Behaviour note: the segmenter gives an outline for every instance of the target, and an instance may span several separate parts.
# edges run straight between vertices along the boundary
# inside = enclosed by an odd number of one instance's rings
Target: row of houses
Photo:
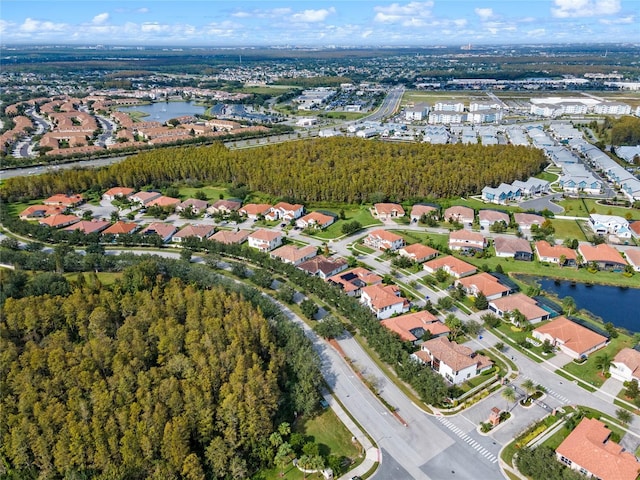
[[[482,189],[481,195],[483,201],[491,203],[502,204],[506,204],[513,201],[517,201],[534,196],[542,195],[548,193],[550,189],[550,182],[533,177],[531,177],[525,181],[521,181],[517,180],[510,184],[501,183],[498,187],[493,187],[487,186]]]

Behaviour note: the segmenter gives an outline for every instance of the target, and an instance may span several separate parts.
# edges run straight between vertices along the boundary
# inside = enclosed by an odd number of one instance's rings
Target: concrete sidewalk
[[[337,480],[348,480],[355,476],[362,476],[375,466],[381,461],[381,455],[379,449],[371,443],[371,442],[361,429],[351,418],[331,394],[325,393],[323,397],[341,421],[351,433],[354,438],[359,442],[365,452],[365,458],[359,465],[342,476]]]

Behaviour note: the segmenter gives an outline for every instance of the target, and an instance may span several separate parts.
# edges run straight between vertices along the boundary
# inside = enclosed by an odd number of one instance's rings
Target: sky
[[[640,0],[442,0],[408,1],[360,0],[290,0],[286,1],[254,0],[3,0],[0,9],[0,43],[165,46],[422,46],[476,44],[515,44],[619,42],[640,43]]]

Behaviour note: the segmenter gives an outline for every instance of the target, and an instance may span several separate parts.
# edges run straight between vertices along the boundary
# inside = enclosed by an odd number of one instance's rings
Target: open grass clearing
[[[199,188],[183,186],[179,188],[179,194],[182,199],[195,198],[196,191],[201,191],[205,193],[209,202],[212,203],[220,199],[220,194],[224,198],[229,198],[226,187],[212,186],[204,186]]]
[[[555,230],[554,236],[558,239],[577,239],[580,241],[586,241],[588,240],[584,232],[588,231],[588,227],[584,226],[584,231],[579,224],[579,220],[556,219],[552,219],[551,222]]]
[[[324,230],[313,233],[313,237],[323,240],[335,239],[343,236],[342,229],[342,225],[355,221],[359,222],[364,227],[369,226],[382,225],[382,222],[374,218],[371,214],[368,207],[335,207],[309,206],[309,210],[330,212],[337,216],[344,210],[345,220],[340,219]]]

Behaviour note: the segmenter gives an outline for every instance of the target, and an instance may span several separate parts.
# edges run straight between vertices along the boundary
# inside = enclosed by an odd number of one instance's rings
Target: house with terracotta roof
[[[179,243],[190,237],[194,237],[200,240],[205,240],[209,238],[215,231],[215,227],[211,225],[186,225],[176,233],[172,238],[172,242],[177,242]]]
[[[343,271],[348,268],[348,262],[341,258],[328,258],[321,255],[318,255],[310,259],[297,265],[298,268],[314,276],[318,276],[324,280],[327,280],[331,277]]]
[[[46,205],[60,205],[69,208],[77,206],[83,203],[83,199],[82,195],[76,195],[56,194],[46,199],[43,203]]]
[[[611,440],[611,432],[604,423],[596,419],[584,418],[556,449],[556,456],[559,461],[573,470],[577,471],[589,478],[594,478],[602,480],[636,480],[640,471],[640,464],[633,453],[625,451],[623,447]]]
[[[438,270],[442,269],[448,274],[456,278],[461,278],[469,275],[473,275],[477,271],[476,267],[453,256],[446,256],[426,262],[423,267],[428,273],[433,274]]]
[[[456,280],[455,284],[456,286],[461,285],[466,293],[467,295],[476,297],[481,291],[489,301],[513,293],[513,289],[500,283],[500,281],[495,277],[486,272],[483,272]]]
[[[168,242],[177,230],[175,226],[170,224],[159,222],[153,222],[141,231],[141,235],[157,235],[161,238],[164,243]]]
[[[122,198],[127,198],[131,196],[135,191],[134,189],[126,187],[114,187],[107,190],[102,196],[103,199],[107,201],[112,201],[119,197]]]
[[[157,206],[163,208],[174,208],[180,203],[180,199],[162,195],[149,201],[146,205],[149,207]]]
[[[410,306],[408,300],[402,297],[400,290],[396,285],[385,285],[377,284],[364,287],[361,292],[360,302],[370,308],[377,318],[381,320],[386,319],[394,315],[407,312]]]
[[[206,209],[207,213],[212,215],[221,214],[225,215],[229,214],[233,211],[237,211],[242,207],[242,202],[237,200],[223,199],[219,199]]]
[[[265,214],[265,218],[272,221],[275,220],[290,221],[301,217],[303,213],[304,206],[299,204],[292,204],[285,202],[280,202],[275,205]]]
[[[86,234],[97,233],[101,232],[110,226],[110,222],[102,220],[96,220],[88,221],[82,220],[64,228],[65,231],[74,231],[78,230]]]
[[[318,212],[312,212],[300,218],[296,222],[296,226],[302,229],[312,228],[319,229],[323,229],[329,226],[334,223],[335,217]]]
[[[343,292],[349,296],[355,297],[359,297],[364,287],[372,285],[378,285],[382,283],[382,277],[375,273],[361,267],[358,267],[342,272],[336,275],[329,277],[327,281],[334,284],[343,290]]]
[[[393,218],[405,217],[405,213],[404,209],[401,205],[393,203],[377,203],[373,205],[372,214],[376,217],[381,220],[385,220]]]
[[[542,342],[549,340],[552,345],[557,347],[563,352],[575,359],[588,357],[588,355],[605,346],[608,342],[608,338],[570,320],[563,316],[560,316],[537,328],[532,332],[532,336]]]
[[[493,367],[493,362],[486,356],[476,353],[470,348],[449,340],[446,336],[442,336],[427,341],[421,344],[420,352],[413,353],[412,357],[426,364],[452,384],[459,384],[472,378]]]
[[[270,210],[272,208],[271,205],[265,204],[246,204],[238,210],[239,214],[247,217],[247,218],[255,220],[260,216],[265,216]]]
[[[545,217],[536,214],[526,213],[513,213],[514,221],[518,226],[519,231],[526,237],[529,238],[531,235],[531,227],[536,224],[539,228],[545,221]]]
[[[176,205],[176,211],[179,212],[186,211],[191,207],[191,212],[195,215],[199,215],[205,212],[208,207],[208,202],[204,200],[190,198],[181,202]]]
[[[370,232],[363,240],[364,244],[375,249],[395,251],[403,247],[405,244],[403,237],[394,233],[382,229],[378,229]]]
[[[140,228],[140,225],[132,222],[118,221],[103,231],[103,235],[113,235],[116,237],[120,235],[133,233]]]
[[[504,222],[505,226],[509,226],[510,220],[509,216],[507,213],[495,210],[480,210],[478,213],[479,224],[481,229],[489,230],[492,225],[499,222]]]
[[[248,230],[240,230],[236,231],[224,230],[220,230],[210,237],[210,239],[227,245],[232,244],[241,244],[248,239],[248,236],[252,233]]]
[[[482,251],[487,245],[487,240],[481,233],[463,229],[450,232],[448,245],[451,250],[461,251],[465,252]]]
[[[436,257],[439,253],[439,251],[428,246],[416,243],[416,244],[408,245],[398,250],[398,254],[402,256],[406,257],[413,261],[418,263],[422,263]]]
[[[540,307],[534,299],[522,293],[516,293],[498,298],[489,301],[489,309],[503,319],[507,318],[511,319],[510,314],[517,310],[524,315],[528,323],[533,324],[549,319],[551,315],[548,311]]]
[[[438,212],[438,208],[430,205],[419,204],[415,204],[412,208],[410,214],[411,222],[413,223],[418,222],[423,215],[427,215],[434,214],[431,212]]]
[[[144,206],[148,204],[153,200],[160,197],[162,193],[156,192],[152,192],[140,191],[130,196],[130,201],[138,203]]]
[[[611,376],[623,382],[628,382],[633,380],[640,381],[640,352],[631,348],[625,347],[615,356],[609,369]]]
[[[497,257],[506,258],[513,258],[516,260],[531,261],[533,258],[533,252],[530,243],[526,239],[522,238],[507,236],[501,236],[494,239],[494,247]]]
[[[582,257],[583,264],[597,264],[599,269],[609,270],[620,269],[624,268],[627,264],[619,251],[607,244],[592,245],[587,243],[581,243],[578,248],[578,251]]]
[[[640,220],[638,220],[630,223],[629,228],[631,231],[632,236],[636,238],[636,239],[640,239]]]
[[[81,218],[73,215],[59,214],[54,214],[47,217],[41,219],[37,222],[41,225],[45,225],[54,228],[61,228],[66,227],[73,224],[81,221]]]
[[[411,342],[415,345],[421,344],[426,333],[429,332],[429,338],[432,338],[449,335],[450,329],[435,316],[426,310],[414,312],[386,319],[381,321],[381,325],[393,332],[398,334],[401,340]]]
[[[282,233],[271,230],[260,229],[248,235],[248,242],[249,246],[264,252],[268,252],[278,247],[282,244]]]
[[[544,262],[553,263],[562,266],[577,266],[577,254],[575,250],[561,245],[550,245],[546,240],[541,240],[534,243],[534,247],[537,255],[540,262]]]
[[[32,205],[23,210],[19,215],[20,220],[29,220],[41,218],[56,214],[60,214],[66,210],[66,207],[59,205]]]
[[[452,221],[461,223],[468,226],[472,225],[475,217],[475,213],[473,209],[468,207],[460,206],[454,206],[449,208],[444,211],[444,220],[447,221],[452,222]]]
[[[270,253],[270,258],[278,259],[285,263],[289,263],[297,266],[301,263],[310,259],[317,255],[317,247],[309,245],[301,247],[290,244],[279,247]]]
[[[640,272],[640,248],[628,248],[624,253],[627,261],[629,265],[631,265],[636,272]]]

